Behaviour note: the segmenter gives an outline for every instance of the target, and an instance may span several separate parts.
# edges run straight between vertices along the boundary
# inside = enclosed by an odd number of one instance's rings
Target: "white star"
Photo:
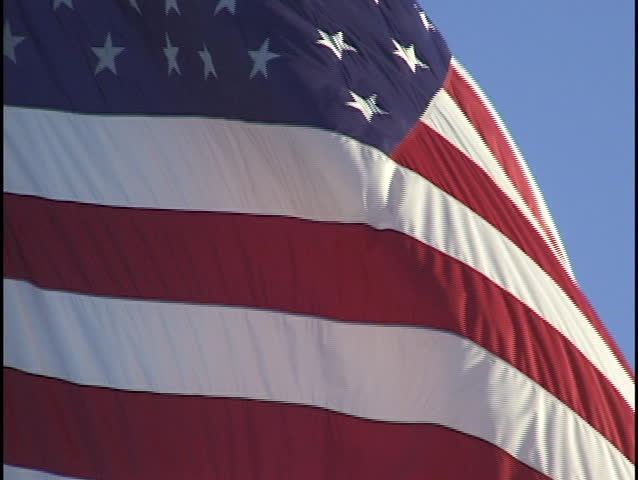
[[[318,31],[322,38],[316,42],[319,44],[328,47],[340,60],[344,51],[349,51],[358,52],[355,48],[345,42],[343,38],[343,32],[338,32],[332,35],[329,34],[318,29]]]
[[[61,4],[65,4],[68,8],[73,9],[73,6],[72,1],[74,0],[53,0],[53,10],[56,10]]]
[[[206,45],[204,43],[204,49],[198,52],[204,64],[204,77],[206,80],[211,72],[216,79],[217,76],[212,60],[210,53],[208,50]]]
[[[174,9],[177,13],[177,14],[181,15],[177,4],[177,0],[165,0],[165,14],[168,15],[171,9]]]
[[[166,46],[163,50],[166,56],[168,63],[168,74],[169,76],[174,69],[181,76],[181,72],[179,66],[177,62],[177,56],[179,49],[178,47],[174,47],[171,43],[168,35],[166,32]]]
[[[235,14],[236,4],[236,0],[220,0],[215,9],[214,14],[215,15],[223,9],[226,9],[229,13],[233,15]]]
[[[249,54],[252,59],[254,63],[250,76],[251,80],[257,73],[262,73],[265,78],[267,78],[267,62],[275,58],[280,57],[280,55],[273,52],[269,51],[269,40],[267,37],[259,49],[254,51],[249,51]]]
[[[12,35],[9,22],[8,20],[5,20],[4,28],[3,33],[3,54],[10,59],[16,64],[15,47],[23,41],[27,37],[21,36],[16,36]]]
[[[398,42],[392,39],[392,41],[396,49],[393,53],[400,57],[406,62],[413,73],[415,74],[417,66],[423,68],[429,68],[429,66],[420,61],[416,55],[415,50],[415,46],[413,45],[406,47],[401,46]]]
[[[121,53],[124,49],[124,47],[114,47],[112,43],[110,31],[106,37],[105,43],[103,47],[91,47],[92,51],[95,53],[99,60],[95,70],[95,75],[96,75],[107,67],[112,73],[117,74],[115,62],[115,57]]]
[[[420,10],[419,15],[424,26],[428,31],[431,30],[436,30],[436,27],[431,23],[430,22],[425,13],[426,12],[421,11]]]
[[[136,10],[137,10],[137,12],[141,14],[141,11],[137,2],[137,0],[129,0],[130,5]]]
[[[352,91],[349,92],[354,101],[348,102],[345,104],[359,110],[360,110],[368,122],[370,122],[374,114],[379,114],[383,115],[389,113],[382,110],[376,105],[376,100],[377,96],[375,93],[366,99],[358,95]]]

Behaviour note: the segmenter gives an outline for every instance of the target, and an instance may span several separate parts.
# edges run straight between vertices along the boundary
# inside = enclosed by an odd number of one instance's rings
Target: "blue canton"
[[[393,0],[93,0],[9,0],[5,2],[4,49],[4,104],[91,114],[115,115],[192,116],[232,119],[275,124],[308,126],[339,132],[390,154],[416,123],[434,94],[443,86],[451,57],[441,35],[412,1]]]

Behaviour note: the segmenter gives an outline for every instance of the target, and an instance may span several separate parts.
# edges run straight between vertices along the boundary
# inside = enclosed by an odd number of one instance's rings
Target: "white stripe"
[[[521,213],[527,218],[538,233],[545,241],[549,248],[553,248],[545,232],[518,190],[509,178],[501,165],[497,160],[476,129],[455,101],[445,89],[438,91],[428,106],[421,118],[422,122],[441,135],[465,155],[489,176],[503,193],[507,197],[514,203]]]
[[[72,480],[80,478],[78,477],[74,477],[64,476],[57,474],[10,465],[3,464],[3,477],[8,480]]]
[[[451,66],[467,83],[477,95],[503,135],[515,157],[527,184],[530,188],[539,208],[543,220],[545,224],[550,230],[553,238],[558,245],[558,252],[556,252],[560,262],[564,267],[573,280],[574,276],[568,256],[557,228],[547,207],[543,196],[538,186],[534,177],[531,173],[524,158],[517,145],[511,136],[509,131],[489,99],[480,86],[476,83],[471,75],[456,58],[452,57],[451,62]],[[554,246],[550,243],[550,249],[555,250]]]
[[[22,281],[5,280],[5,328],[4,365],[77,383],[136,391],[259,399],[317,406],[371,420],[438,424],[484,439],[508,452],[522,462],[557,480],[631,478],[632,464],[596,430],[557,399],[511,365],[461,336],[430,329],[333,322],[313,317],[239,308],[105,298],[42,290]]]
[[[407,234],[469,265],[518,298],[562,333],[606,376],[634,408],[634,382],[586,318],[550,276],[505,236],[473,211],[414,172],[399,165],[380,151],[340,135],[310,128],[263,125],[215,119],[179,118],[103,117],[5,107],[5,191],[43,196],[49,198],[121,206],[283,215],[321,221],[362,222],[379,229],[390,229]]]

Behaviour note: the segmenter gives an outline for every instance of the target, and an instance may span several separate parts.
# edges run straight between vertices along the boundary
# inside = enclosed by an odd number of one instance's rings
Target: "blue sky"
[[[634,368],[635,367],[634,238],[634,6],[631,0],[600,1],[588,0],[536,0],[532,2],[501,0],[466,1],[421,0],[422,6],[447,40],[453,54],[464,64],[492,101],[518,144],[543,193],[566,247],[579,283]]]

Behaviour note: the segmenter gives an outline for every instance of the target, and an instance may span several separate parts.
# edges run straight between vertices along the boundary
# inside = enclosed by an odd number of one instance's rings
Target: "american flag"
[[[417,3],[400,0],[4,0],[4,475],[11,479],[352,479],[634,479],[634,375],[575,281],[556,229],[524,160],[481,89],[448,50],[440,32]]]

